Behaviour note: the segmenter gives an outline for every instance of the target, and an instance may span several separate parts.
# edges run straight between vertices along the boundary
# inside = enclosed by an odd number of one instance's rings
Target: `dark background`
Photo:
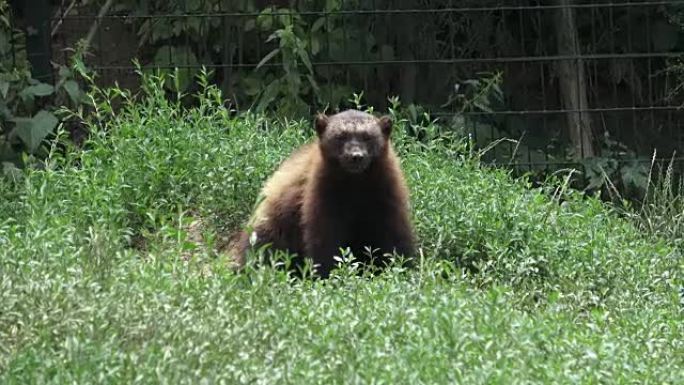
[[[173,0],[73,1],[25,0],[12,3],[20,27],[28,30],[27,49],[35,77],[54,82],[55,71],[49,62],[67,63],[70,48],[93,31],[87,63],[100,74],[100,83],[133,88],[139,86],[132,59],[137,58],[145,69],[181,67],[183,92],[197,88],[191,79],[202,65],[213,71],[212,79],[238,109],[273,111],[283,116],[306,117],[318,110],[347,107],[352,93],[363,93],[363,102],[381,111],[388,110],[390,96],[397,96],[412,123],[420,123],[426,110],[448,127],[473,138],[480,147],[498,138],[520,139],[520,144],[502,143],[487,154],[489,161],[512,165],[516,170],[543,172],[580,164],[589,178],[603,170],[623,184],[635,183],[647,173],[655,150],[658,159],[677,159],[682,147],[681,53],[684,43],[680,19],[684,1],[535,1],[469,0],[460,1],[406,0],[343,1],[339,0],[286,1],[246,0]]]

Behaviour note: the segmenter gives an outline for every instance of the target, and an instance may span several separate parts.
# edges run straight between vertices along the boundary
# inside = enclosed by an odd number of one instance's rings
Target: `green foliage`
[[[143,18],[137,27],[141,47],[151,48],[155,54],[143,60],[161,69],[162,73],[169,74],[174,66],[181,67],[183,73],[178,85],[166,84],[171,91],[186,92],[194,87],[190,81],[199,67],[197,62],[231,64],[254,63],[256,68],[226,68],[216,74],[224,92],[232,97],[235,104],[248,104],[257,113],[275,110],[280,116],[301,117],[309,115],[311,103],[338,105],[351,93],[351,89],[334,81],[333,77],[340,75],[339,70],[331,68],[313,68],[313,57],[325,60],[339,55],[347,37],[335,17],[321,15],[312,20],[303,16],[294,8],[270,6],[258,11],[253,0],[237,2],[222,0],[212,0],[200,2],[145,0],[129,0],[116,6],[115,11],[144,15],[157,13],[187,15],[176,18]],[[245,13],[246,17],[205,18],[193,14],[212,13]],[[341,10],[341,1],[325,1],[320,4],[325,12]],[[316,79],[326,80],[328,84],[320,88]],[[318,2],[312,0],[308,6],[319,7]],[[236,31],[240,36],[240,44],[235,39]],[[208,46],[206,42],[215,42]]]
[[[25,37],[22,32],[12,27],[12,18],[7,0],[0,0],[0,155],[1,173],[6,175],[15,173],[16,169],[28,163],[34,164],[35,160],[47,156],[47,148],[43,145],[46,139],[53,135],[60,121],[56,114],[58,106],[66,105],[74,107],[82,103],[82,92],[71,69],[64,67],[59,68],[57,86],[48,84],[33,78],[26,52]]]
[[[455,106],[458,112],[462,113],[487,112],[493,112],[501,108],[503,104],[504,93],[501,87],[503,80],[503,73],[500,71],[492,73],[479,73],[477,79],[467,79],[461,83],[457,83],[455,87],[454,93],[442,107],[445,108]]]
[[[651,163],[647,178],[647,190],[644,198],[636,208],[636,210],[630,210],[625,213],[634,219],[641,230],[649,234],[664,238],[681,249],[684,245],[684,203],[682,193],[684,189],[684,180],[676,171],[674,160],[673,158],[667,165]]]
[[[601,156],[597,157],[584,159],[582,163],[584,170],[584,176],[588,182],[586,189],[591,190],[603,190],[618,196],[627,194],[631,197],[643,197],[648,188],[649,180],[649,159],[645,157],[640,157],[621,142],[611,139],[607,132],[603,136]]]
[[[682,311],[678,296],[684,267],[681,255],[662,241],[645,236],[597,199],[587,198],[568,188],[567,177],[535,189],[501,171],[480,168],[478,154],[444,136],[419,140],[405,134],[403,108],[395,111],[400,120],[394,139],[411,188],[414,217],[423,252],[416,269],[395,268],[376,278],[358,276],[352,263],[337,271],[329,281],[292,280],[284,272],[262,266],[238,275],[226,270],[224,255],[212,251],[212,237],[243,224],[264,180],[290,151],[314,135],[307,122],[269,120],[260,115],[236,115],[226,109],[220,92],[201,74],[197,107],[187,108],[166,98],[165,77],[143,77],[143,91],[138,99],[123,90],[89,90],[94,116],[75,111],[93,133],[81,151],[52,152],[43,170],[25,170],[25,184],[11,184],[0,179],[0,243],[0,382],[5,383],[344,383],[357,382],[412,383],[680,383],[684,378]],[[192,236],[196,218],[207,219],[201,243]],[[111,107],[118,102],[124,108],[115,114]]]
[[[167,75],[170,79],[170,74],[175,74],[175,85],[168,82],[164,84],[170,90],[178,92],[184,92],[188,90],[198,70],[198,61],[191,49],[186,46],[177,47],[169,46],[162,46],[156,52],[154,59],[155,65],[160,67],[159,73]],[[176,72],[171,71],[172,68],[177,68]]]
[[[466,0],[458,2],[458,7],[484,7],[480,12],[438,12],[428,15],[363,13],[369,10],[392,9],[396,4],[385,0],[370,2],[330,0],[285,1],[229,0],[128,0],[117,2],[112,11],[137,16],[129,19],[138,35],[142,62],[170,75],[178,65],[177,84],[166,83],[167,90],[182,93],[197,90],[192,81],[201,63],[220,66],[213,79],[236,107],[261,113],[269,110],[290,118],[310,117],[313,109],[344,107],[350,94],[363,90],[368,104],[385,108],[388,95],[399,95],[415,117],[423,118],[424,112],[417,113],[419,102],[427,112],[458,112],[451,122],[442,122],[483,149],[502,137],[518,141],[493,148],[484,160],[498,164],[531,163],[524,168],[543,177],[550,172],[547,162],[571,162],[562,115],[494,116],[485,113],[501,110],[556,109],[561,107],[554,67],[546,65],[519,66],[515,63],[471,65],[413,64],[414,59],[444,61],[456,58],[493,58],[555,55],[557,51],[553,9],[536,12],[498,11],[499,0]],[[681,48],[681,6],[674,4],[661,7],[575,8],[578,34],[584,53],[639,52],[672,52]],[[638,148],[645,144],[668,148],[673,138],[654,139],[645,129],[626,134],[622,118],[594,121],[593,128],[597,133],[597,158],[584,160],[583,183],[593,189],[609,190],[613,184],[625,195],[640,196],[644,191],[645,163],[635,154],[650,153],[652,148]],[[601,60],[601,65],[586,66],[587,78],[601,80],[590,88],[588,97],[598,106],[644,105],[655,101],[644,99],[645,79],[672,94],[675,101],[681,99],[680,87],[667,78],[660,63],[642,60]],[[403,2],[401,7],[421,9],[453,6],[440,1],[412,0]],[[600,139],[604,130],[631,147],[626,154]],[[529,97],[541,87],[544,93],[542,102]],[[619,99],[607,98],[619,89]],[[349,63],[383,63],[374,66]],[[654,128],[663,122],[650,121]],[[649,34],[639,33],[650,26]],[[397,60],[402,64],[386,65]],[[467,112],[479,114],[464,117]]]
[[[314,72],[309,55],[310,50],[313,54],[313,48],[308,47],[306,26],[300,15],[291,10],[283,10],[275,8],[269,8],[261,12],[255,23],[264,30],[275,29],[266,42],[277,41],[279,46],[264,56],[257,66],[254,74],[245,78],[244,83],[252,86],[246,90],[247,94],[257,96],[255,112],[264,112],[270,105],[275,105],[279,115],[294,117],[300,117],[308,114],[310,108],[306,101],[307,95],[310,99],[318,95],[318,86],[314,78]],[[276,58],[280,59],[283,75],[273,77],[263,71],[259,71],[263,66]]]

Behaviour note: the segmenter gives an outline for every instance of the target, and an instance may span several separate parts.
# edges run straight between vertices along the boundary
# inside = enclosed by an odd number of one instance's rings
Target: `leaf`
[[[267,37],[266,43],[268,43],[280,37],[281,33],[282,30],[278,30],[269,35],[268,39]]]
[[[172,29],[173,25],[173,21],[165,20],[165,21],[153,24],[153,26],[151,30],[152,38],[151,37],[152,42],[157,42],[168,39],[172,37],[173,31]]]
[[[185,6],[186,10],[193,11],[199,11],[203,3],[200,2],[200,0],[185,0]]]
[[[488,102],[485,100],[480,100],[474,99],[473,104],[477,109],[478,112],[488,112],[486,113],[492,112],[491,108],[488,106]]]
[[[269,84],[264,91],[260,99],[259,103],[257,107],[257,112],[263,112],[266,108],[276,97],[278,93],[280,86],[280,80],[275,80]]]
[[[11,141],[17,136],[17,134],[26,130],[30,130],[32,125],[32,118],[28,117],[16,117],[11,120],[15,123],[15,129],[11,130],[8,136]]]
[[[315,21],[311,29],[311,32],[315,32],[322,28],[323,26],[326,22],[326,18],[325,17],[321,17]]]
[[[609,175],[610,173],[609,169],[610,165],[608,160],[604,158],[590,158],[582,161],[584,168],[585,175],[589,182],[587,188],[588,189],[597,189],[602,187],[605,183],[605,174]]]
[[[321,51],[321,47],[320,40],[316,37],[312,37],[311,40],[311,51],[312,55],[316,55]]]
[[[0,116],[3,120],[8,121],[13,120],[14,116],[13,113],[8,106],[5,100],[0,100]],[[2,132],[1,128],[0,132]]]
[[[291,30],[294,25],[296,14],[292,13],[293,12],[288,9],[281,9],[281,11],[278,15],[278,21],[279,19],[281,25],[287,29]]]
[[[241,80],[243,90],[247,96],[256,96],[260,92],[261,86],[265,80],[257,77],[247,76]]]
[[[643,165],[636,161],[634,161],[622,167],[621,172],[621,176],[625,185],[630,185],[635,187],[644,189],[648,184],[648,170]]]
[[[82,74],[87,74],[87,70],[83,61],[81,60],[75,60],[74,64],[73,65],[74,68],[79,74],[84,75]]]
[[[111,11],[109,11],[113,14],[119,13],[122,12],[129,12],[130,14],[131,9],[131,5],[127,4],[119,4],[115,5],[112,5]]]
[[[332,11],[339,10],[341,7],[341,0],[327,0],[326,2],[325,9],[328,11]]]
[[[417,121],[417,117],[418,115],[417,110],[415,104],[411,104],[408,106],[408,110],[410,117],[411,121],[413,122]]]
[[[51,85],[44,83],[38,83],[38,84],[31,86],[28,87],[23,91],[31,93],[32,95],[40,97],[45,96],[51,95],[54,91],[54,87]]]
[[[254,19],[250,19],[246,21],[244,25],[244,31],[247,32],[252,31],[256,26],[256,20]]]
[[[178,69],[176,81],[178,85],[178,90],[171,81],[166,82],[165,86],[172,91],[181,92],[185,91],[191,84],[198,69],[198,62],[196,57],[192,50],[187,46],[174,47],[168,46],[162,46],[157,51],[154,58],[154,65],[159,67],[160,72],[168,75],[176,72],[172,69],[176,66],[183,66]]]
[[[43,83],[37,82],[34,84],[26,87],[19,92],[20,98],[26,103],[33,103],[33,102],[37,96],[45,96],[49,95],[54,92],[54,87],[50,85]]]
[[[68,94],[73,103],[77,103],[80,99],[80,90],[79,86],[77,82],[73,80],[69,80],[64,83],[64,88]]]
[[[308,54],[304,48],[298,45],[297,50],[298,55],[303,63],[306,67],[309,72],[309,73],[313,73],[313,70],[312,63],[310,62]]]
[[[0,80],[0,94],[2,95],[3,99],[7,98],[7,96],[9,89],[10,84],[8,81],[4,80]]]
[[[202,19],[195,17],[191,17],[186,20],[184,33],[189,35],[194,39],[201,36],[203,36],[206,34],[202,30]]]
[[[0,54],[5,55],[9,54],[13,48],[12,44],[10,43],[8,34],[4,33],[0,33]]]
[[[72,71],[66,66],[60,66],[59,71],[59,77],[64,79],[65,78],[69,78],[73,76]]]
[[[22,171],[13,164],[14,163],[3,161],[2,164],[2,173],[3,175],[12,179],[15,181],[20,180],[23,175]]]
[[[270,8],[266,8],[258,17],[257,16],[256,23],[262,31],[266,31],[271,29],[273,25],[273,19],[274,17]]]
[[[275,56],[280,52],[280,48],[276,48],[265,56],[257,65],[255,69],[256,70],[258,70],[260,68]]]
[[[318,93],[319,92],[319,88],[313,76],[309,75],[306,75],[307,78],[314,91],[314,92]]]
[[[15,118],[14,121],[16,124],[16,134],[23,142],[27,147],[30,152],[35,151],[43,140],[52,132],[59,122],[57,118],[50,112],[42,110],[32,118]]]
[[[173,21],[172,26],[173,24],[172,30],[173,36],[177,37],[180,36],[183,31],[183,26],[181,22],[176,20],[177,21]]]

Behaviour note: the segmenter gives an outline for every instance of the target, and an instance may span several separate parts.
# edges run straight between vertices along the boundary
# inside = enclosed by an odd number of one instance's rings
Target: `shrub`
[[[199,96],[199,107],[186,109],[163,98],[163,79],[147,78],[145,93],[136,98],[118,91],[126,108],[116,113],[101,103],[88,124],[94,134],[82,152],[54,152],[42,170],[29,170],[18,184],[0,183],[0,192],[10,193],[0,206],[0,383],[240,382],[331,383],[365,382],[410,383],[627,382],[681,383],[683,329],[676,285],[681,285],[682,259],[665,243],[648,239],[597,199],[584,197],[556,182],[535,190],[523,180],[514,180],[504,171],[481,168],[473,154],[441,137],[421,142],[397,131],[396,141],[411,188],[415,222],[424,255],[417,270],[394,269],[372,280],[355,275],[353,266],[342,267],[329,281],[291,280],[285,273],[264,267],[236,275],[227,270],[223,259],[203,252],[180,258],[195,246],[184,228],[189,214],[211,219],[208,233],[235,229],[244,222],[263,182],[281,160],[313,134],[307,122],[279,121],[258,115],[234,115],[224,108],[216,88],[207,86]],[[146,238],[146,247],[131,247],[137,235]]]

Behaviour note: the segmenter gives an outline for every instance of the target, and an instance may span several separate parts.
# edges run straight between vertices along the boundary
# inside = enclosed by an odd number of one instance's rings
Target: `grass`
[[[89,124],[97,132],[84,151],[55,155],[46,169],[28,172],[20,183],[0,182],[0,272],[0,384],[54,383],[202,383],[390,383],[516,384],[521,383],[681,383],[684,379],[684,315],[679,295],[684,264],[678,248],[665,238],[649,235],[602,203],[565,188],[563,179],[538,190],[500,170],[483,169],[465,147],[438,140],[418,142],[396,131],[395,139],[411,189],[415,223],[424,255],[418,268],[408,271],[397,267],[373,279],[356,275],[352,264],[339,269],[328,282],[291,280],[285,273],[264,266],[239,275],[228,271],[222,253],[214,251],[224,233],[244,223],[263,181],[290,151],[313,135],[307,122],[278,122],[258,116],[232,116],[222,106],[219,94],[212,87],[199,94],[199,107],[186,109],[167,101],[154,78],[146,79],[146,93],[137,103],[120,94],[126,110],[113,115],[101,94]],[[202,243],[189,229],[196,218],[202,218]]]

